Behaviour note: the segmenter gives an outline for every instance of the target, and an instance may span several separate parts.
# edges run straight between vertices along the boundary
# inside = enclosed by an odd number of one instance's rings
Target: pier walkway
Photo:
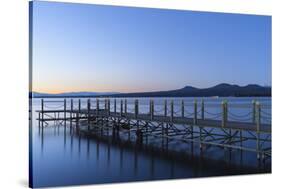
[[[220,105],[210,105],[212,109],[221,110],[214,112],[207,111],[207,106],[202,99],[199,104],[196,99],[190,106],[182,100],[180,105],[175,106],[173,100],[168,101],[164,100],[162,105],[155,105],[153,100],[150,100],[148,105],[140,107],[138,98],[129,105],[126,99],[120,99],[118,106],[116,99],[97,99],[93,102],[90,98],[86,101],[86,107],[81,106],[81,101],[79,98],[74,109],[74,103],[72,98],[69,105],[65,99],[61,101],[41,100],[41,109],[37,110],[38,114],[39,128],[43,129],[46,126],[52,121],[56,124],[60,124],[65,127],[69,126],[87,134],[90,134],[99,130],[110,130],[115,133],[125,132],[128,133],[128,137],[142,142],[145,137],[152,137],[161,138],[167,142],[170,140],[177,140],[181,142],[193,142],[199,144],[200,149],[207,145],[211,145],[226,148],[256,152],[258,159],[265,159],[271,156],[271,107],[264,106],[255,100],[250,106],[241,106],[238,108],[246,108],[251,111],[239,115],[235,114],[229,110],[230,106],[227,101],[223,101]],[[59,107],[51,106],[52,103],[59,105]],[[144,109],[148,109],[145,113]],[[256,145],[248,145],[253,143]]]

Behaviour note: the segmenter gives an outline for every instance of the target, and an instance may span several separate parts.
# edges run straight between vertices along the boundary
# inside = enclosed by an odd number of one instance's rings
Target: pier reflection
[[[136,180],[170,178],[195,177],[213,175],[241,174],[246,173],[266,172],[271,170],[270,165],[257,161],[255,166],[252,161],[256,159],[254,153],[252,159],[246,152],[228,149],[220,150],[206,146],[200,148],[194,143],[188,143],[184,146],[181,146],[177,143],[171,140],[161,138],[145,137],[145,142],[136,141],[135,142],[125,139],[128,135],[120,136],[120,132],[110,132],[105,130],[89,136],[75,130],[69,131],[70,127],[63,128],[63,126],[48,126],[38,131],[40,140],[41,155],[45,156],[44,152],[48,152],[45,147],[47,142],[48,150],[61,146],[55,141],[64,141],[61,144],[63,147],[65,161],[71,161],[66,158],[72,159],[71,162],[87,161],[89,166],[94,165],[92,169],[96,170],[97,175],[99,171],[104,174],[105,171],[114,178],[122,180],[120,177]],[[172,150],[178,147],[182,147],[182,150],[174,151]],[[216,156],[217,160],[208,158]],[[248,166],[250,160],[253,166]],[[60,134],[61,130],[63,134]],[[132,134],[130,137],[133,138]]]

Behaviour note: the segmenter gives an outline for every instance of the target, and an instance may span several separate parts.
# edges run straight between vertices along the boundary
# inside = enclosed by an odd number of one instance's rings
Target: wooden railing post
[[[64,127],[66,127],[66,99],[64,99]]]
[[[116,117],[116,99],[114,99],[114,114]]]
[[[205,109],[204,104],[204,99],[202,99],[201,104],[201,119],[204,120],[204,113]]]
[[[184,104],[184,100],[182,100],[181,105],[181,115],[183,119],[184,117],[184,111],[185,113]]]
[[[73,106],[73,99],[71,99],[71,106],[70,111],[71,109],[70,114],[70,126],[72,129],[72,120]]]
[[[41,126],[43,128],[44,127],[44,99],[41,99],[41,118],[42,120],[40,120],[41,121]],[[40,116],[39,116],[39,119],[40,119]],[[39,114],[40,115],[40,114]]]
[[[228,118],[228,109],[227,102],[225,99],[222,103],[222,127],[224,128],[226,125]]]
[[[121,98],[120,105],[120,116],[124,115],[123,114],[123,100]]]
[[[90,99],[88,99],[87,102],[87,108],[88,122],[88,130],[90,130]]]
[[[171,101],[171,105],[170,103],[171,109],[170,121],[173,122],[173,120],[174,114],[173,116],[174,112],[174,104],[172,99]]]
[[[77,118],[76,122],[76,126],[79,126],[79,120],[81,109],[81,101],[79,98],[78,103],[78,112],[76,116],[76,120]]]
[[[107,102],[109,104],[107,105],[108,111],[108,115],[110,115],[111,108],[110,105],[110,100],[109,98]]]
[[[164,105],[164,116],[167,117],[167,100],[165,98]]]
[[[150,119],[153,120],[154,116],[154,102],[151,98],[150,103]]]
[[[260,159],[260,132],[261,116],[261,107],[259,102],[256,102],[256,110],[255,108],[256,114],[256,128],[257,136],[256,143],[257,159]]]
[[[197,101],[195,98],[194,103],[194,117],[193,122],[195,126],[197,123]]]
[[[136,98],[135,103],[135,116],[136,120],[138,116],[138,110],[139,112],[138,107],[138,100]]]
[[[125,103],[124,108],[125,116],[127,116],[127,99],[125,99]]]
[[[96,98],[96,114],[98,117],[99,113],[99,100],[100,99]]]
[[[256,117],[257,132],[260,132],[261,116],[261,107],[259,102],[256,102],[256,108],[255,110],[256,114],[255,118]]]
[[[252,103],[252,122],[255,123],[256,123],[256,100],[253,100]]]

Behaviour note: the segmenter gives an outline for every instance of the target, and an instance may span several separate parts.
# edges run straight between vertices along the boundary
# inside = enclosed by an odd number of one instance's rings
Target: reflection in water
[[[39,135],[34,135],[35,140],[40,140],[40,146],[41,156],[35,156],[35,169],[34,174],[37,179],[37,186],[41,186],[45,185],[49,186],[58,185],[113,182],[176,178],[183,178],[198,177],[216,175],[244,174],[248,173],[271,172],[271,164],[261,163],[257,161],[254,153],[249,153],[238,150],[220,149],[219,151],[212,148],[205,147],[200,150],[196,144],[191,143],[187,143],[183,151],[175,152],[171,153],[171,150],[180,145],[166,139],[155,139],[145,136],[145,143],[134,143],[127,140],[122,140],[120,136],[113,132],[108,134],[108,130],[92,136],[86,136],[78,132],[74,129],[68,133],[69,128],[63,129],[63,135],[60,135],[60,126],[48,126],[38,131]],[[54,173],[48,176],[48,182],[44,177],[44,173]],[[64,174],[55,174],[59,169]],[[63,147],[64,156],[61,156],[60,152]],[[152,144],[158,144],[158,148],[154,148]],[[212,156],[218,157],[216,159],[208,159]],[[63,138],[63,144],[59,141]],[[126,139],[129,134],[125,134]],[[38,143],[34,142],[35,146]]]

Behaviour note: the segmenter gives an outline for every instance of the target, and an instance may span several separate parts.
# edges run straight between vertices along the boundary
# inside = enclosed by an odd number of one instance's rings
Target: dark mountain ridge
[[[46,94],[33,92],[33,97],[43,98],[44,97],[52,97],[56,98],[61,97],[210,97],[214,96],[227,97],[231,96],[236,97],[260,96],[271,96],[271,87],[266,87],[254,84],[250,84],[245,86],[234,85],[224,83],[208,88],[198,88],[190,86],[186,86],[180,89],[165,91],[146,92],[124,93],[109,92],[105,93],[89,92],[75,92],[56,94]]]

